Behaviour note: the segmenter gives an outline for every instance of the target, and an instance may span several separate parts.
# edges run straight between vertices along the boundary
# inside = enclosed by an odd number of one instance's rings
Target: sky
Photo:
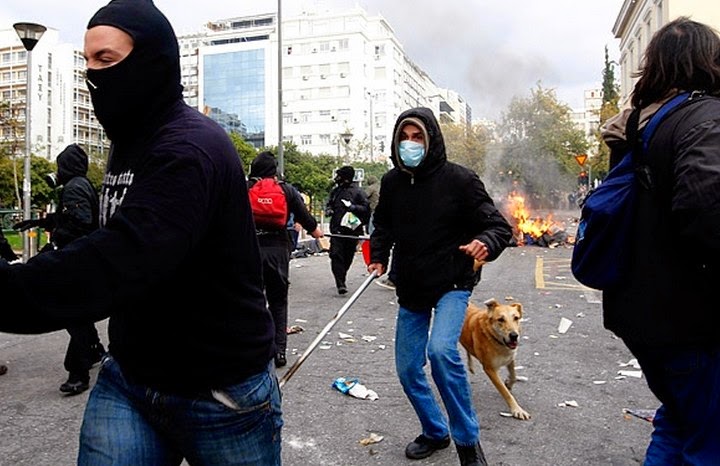
[[[369,15],[381,14],[394,30],[407,55],[441,87],[455,90],[471,105],[474,118],[500,118],[514,96],[526,98],[539,83],[544,89],[554,89],[559,100],[574,109],[582,109],[583,90],[601,87],[604,64],[604,50],[607,45],[610,60],[618,60],[619,40],[613,37],[612,28],[622,6],[623,0],[350,0],[282,0],[282,16],[287,17],[301,12],[361,6]],[[108,0],[0,0],[0,29],[12,28],[12,24],[19,21],[35,22],[59,30],[60,41],[71,43],[81,48],[87,21]],[[155,4],[167,16],[178,35],[197,31],[207,21],[276,11],[279,0],[155,0]]]

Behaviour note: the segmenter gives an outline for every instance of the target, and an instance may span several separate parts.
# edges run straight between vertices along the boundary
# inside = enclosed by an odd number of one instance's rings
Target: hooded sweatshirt
[[[487,245],[490,261],[498,257],[508,244],[512,234],[510,226],[495,206],[478,176],[472,171],[447,160],[444,141],[438,122],[429,108],[416,108],[405,111],[398,117],[394,130],[394,141],[391,149],[394,168],[384,175],[381,181],[379,201],[374,216],[374,231],[371,237],[371,263],[382,263],[386,269],[390,252],[394,244],[393,269],[396,273],[395,285],[399,304],[407,309],[422,311],[432,309],[443,295],[455,289],[472,290],[480,278],[480,270],[473,272],[473,258],[458,249],[475,238]],[[408,123],[418,125],[425,134],[426,155],[415,169],[405,166],[399,156],[400,129]]]
[[[0,292],[9,296],[3,309],[22,308],[22,312],[0,312],[0,332],[39,333],[61,329],[74,324],[96,321],[109,316],[109,350],[128,380],[172,393],[195,393],[234,384],[267,368],[274,351],[272,317],[267,310],[262,289],[260,256],[241,162],[227,134],[216,123],[183,103],[179,91],[179,60],[176,37],[165,17],[149,0],[114,0],[95,15],[89,25],[105,24],[121,28],[133,36],[134,49],[126,59],[113,66],[87,75],[103,94],[93,94],[93,104],[106,113],[101,119],[113,141],[102,188],[99,229],[62,249],[37,256],[22,266],[0,265]],[[115,90],[127,99],[118,109],[102,107],[116,98]],[[116,115],[140,108],[146,109],[126,121]],[[140,80],[149,89],[136,91],[125,85]],[[124,66],[129,58],[135,66]],[[134,68],[140,62],[147,68]]]

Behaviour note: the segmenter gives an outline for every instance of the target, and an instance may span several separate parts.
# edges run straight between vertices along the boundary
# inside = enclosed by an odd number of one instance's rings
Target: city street
[[[551,248],[529,246],[509,248],[497,261],[484,266],[483,279],[471,298],[478,304],[491,297],[503,302],[521,302],[524,308],[523,332],[517,358],[518,374],[527,380],[518,382],[512,390],[520,405],[533,416],[526,422],[500,415],[509,409],[476,362],[476,374],[470,375],[474,404],[481,423],[481,441],[490,465],[641,465],[652,425],[648,421],[623,413],[623,409],[652,410],[658,406],[642,378],[630,376],[618,378],[620,370],[638,371],[626,364],[633,358],[621,342],[602,327],[600,294],[580,286],[569,271],[570,246]],[[419,424],[398,383],[393,361],[396,303],[394,292],[372,283],[283,388],[283,464],[290,466],[325,465],[458,465],[454,445],[424,460],[412,461],[404,457],[404,446],[420,433]],[[66,398],[57,390],[65,377],[62,362],[68,338],[64,331],[42,336],[0,335],[0,361],[8,364],[9,372],[0,379],[0,465],[70,465],[75,463],[79,427],[87,394]],[[327,254],[292,260],[289,325],[301,326],[303,331],[289,335],[288,367],[297,359],[367,276],[361,253],[357,255],[348,277],[349,295],[337,296]],[[332,384],[339,377],[354,378],[378,395],[378,400],[359,399],[334,389]],[[562,317],[573,321],[567,333],[557,331]],[[380,442],[363,445],[361,440],[381,437]],[[107,343],[103,321],[103,342]],[[280,378],[286,368],[277,371]]]

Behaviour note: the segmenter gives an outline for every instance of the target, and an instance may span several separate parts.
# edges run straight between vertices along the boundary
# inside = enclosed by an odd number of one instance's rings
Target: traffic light
[[[587,171],[581,171],[578,177],[578,185],[588,187],[589,185],[589,179]]]

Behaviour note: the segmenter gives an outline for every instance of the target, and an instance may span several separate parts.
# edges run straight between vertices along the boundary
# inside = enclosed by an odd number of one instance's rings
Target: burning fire
[[[536,217],[532,218],[525,204],[525,198],[519,193],[514,191],[509,194],[507,206],[508,213],[512,216],[515,221],[515,227],[518,233],[522,234],[518,244],[525,244],[525,237],[529,236],[534,240],[540,238],[543,234],[548,233],[557,227],[552,214],[548,214],[545,218]]]

